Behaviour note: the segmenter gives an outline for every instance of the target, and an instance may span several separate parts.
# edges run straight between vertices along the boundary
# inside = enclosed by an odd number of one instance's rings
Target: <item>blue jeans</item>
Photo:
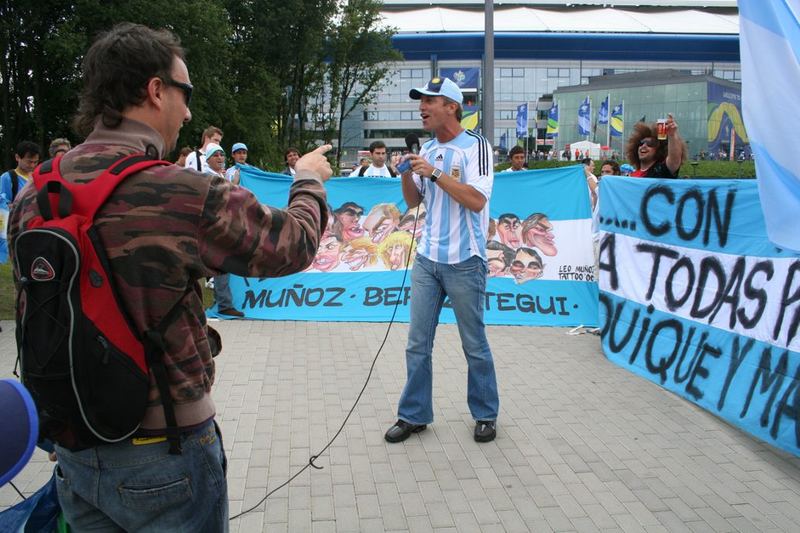
[[[214,276],[214,297],[218,310],[230,309],[233,308],[232,294],[229,285],[229,274],[220,274]]]
[[[149,531],[228,532],[228,502],[225,469],[226,460],[221,438],[212,419],[200,428],[181,437],[183,454],[170,456],[168,442],[134,445],[132,439],[75,452],[56,446],[58,464],[56,479],[58,498],[66,520],[75,531]]]
[[[399,401],[398,418],[413,424],[430,424],[433,420],[432,395],[432,351],[435,333],[445,297],[449,297],[455,315],[463,349],[468,365],[468,387],[467,402],[474,420],[497,420],[499,401],[494,364],[483,321],[487,272],[486,262],[476,255],[458,264],[446,264],[434,262],[417,254],[412,272],[410,323],[406,353],[407,381]]]

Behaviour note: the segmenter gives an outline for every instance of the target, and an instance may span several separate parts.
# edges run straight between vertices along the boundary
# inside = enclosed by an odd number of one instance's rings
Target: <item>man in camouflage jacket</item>
[[[58,495],[66,519],[74,529],[106,529],[134,531],[227,531],[228,508],[224,449],[214,423],[215,409],[210,393],[214,380],[214,358],[220,349],[219,337],[206,323],[199,280],[225,272],[254,277],[281,276],[303,270],[311,263],[327,220],[325,182],[332,173],[325,156],[328,145],[301,157],[285,211],[261,205],[252,193],[225,180],[174,165],[159,166],[131,175],[118,187],[98,213],[95,224],[107,252],[116,287],[139,332],[154,328],[177,303],[182,309],[165,329],[166,367],[181,437],[182,455],[169,455],[164,437],[166,425],[160,397],[152,375],[148,408],[137,438],[82,450],[69,450],[56,445]],[[191,119],[189,108],[192,89],[181,46],[172,34],[125,22],[99,37],[88,52],[83,65],[84,84],[75,127],[87,140],[62,157],[59,170],[68,182],[93,180],[121,156],[141,152],[163,159],[175,146],[180,127]],[[33,186],[22,190],[10,218],[8,233],[12,251],[15,238],[39,212]]]

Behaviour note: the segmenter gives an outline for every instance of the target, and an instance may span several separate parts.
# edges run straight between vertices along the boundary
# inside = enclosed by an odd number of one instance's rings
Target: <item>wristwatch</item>
[[[442,171],[438,168],[434,168],[430,177],[430,180],[432,183],[437,181],[441,176],[442,175]]]

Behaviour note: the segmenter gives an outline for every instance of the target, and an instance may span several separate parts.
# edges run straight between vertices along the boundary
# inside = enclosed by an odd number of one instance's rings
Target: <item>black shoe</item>
[[[391,443],[401,442],[407,439],[411,434],[420,432],[426,429],[427,425],[417,425],[411,424],[402,420],[398,420],[385,434],[385,440]]]
[[[245,316],[244,313],[236,309],[231,308],[228,308],[224,309],[220,309],[218,312],[219,314],[238,318],[242,318]]]
[[[496,435],[496,421],[477,421],[474,432],[474,440],[477,442],[489,442],[495,439]]]

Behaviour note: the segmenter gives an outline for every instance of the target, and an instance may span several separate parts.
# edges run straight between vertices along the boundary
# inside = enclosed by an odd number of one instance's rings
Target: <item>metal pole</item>
[[[483,126],[482,131],[483,135],[489,142],[490,146],[494,147],[494,42],[493,19],[493,0],[485,1],[485,40],[483,86],[483,94],[482,103],[483,113],[482,122]]]
[[[608,152],[614,152],[611,148],[610,125],[611,127],[611,112],[612,110],[610,96],[610,92],[607,95],[607,129],[606,144]],[[611,153],[607,153],[607,159],[610,159]]]

